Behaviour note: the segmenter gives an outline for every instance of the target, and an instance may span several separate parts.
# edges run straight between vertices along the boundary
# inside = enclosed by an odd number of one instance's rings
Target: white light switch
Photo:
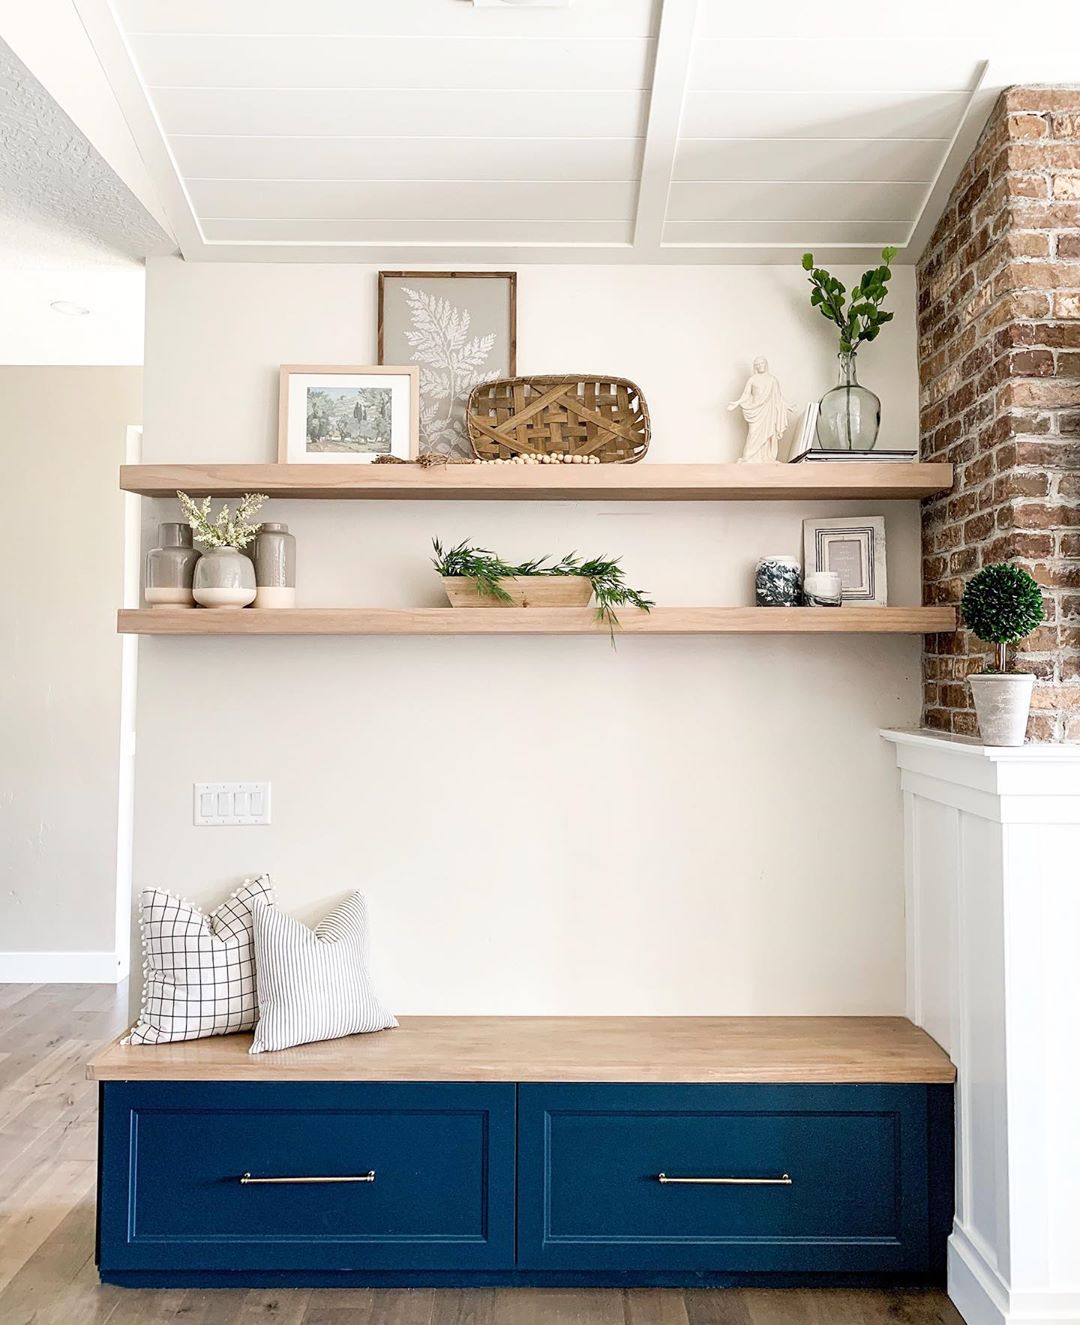
[[[270,823],[271,783],[214,783],[210,784],[194,784],[194,822],[195,826],[261,825]]]

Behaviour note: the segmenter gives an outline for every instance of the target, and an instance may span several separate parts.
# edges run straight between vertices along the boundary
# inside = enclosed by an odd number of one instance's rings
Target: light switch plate
[[[216,783],[194,784],[193,822],[197,826],[236,826],[263,825],[271,823],[271,784],[267,782],[244,782],[240,783]]]

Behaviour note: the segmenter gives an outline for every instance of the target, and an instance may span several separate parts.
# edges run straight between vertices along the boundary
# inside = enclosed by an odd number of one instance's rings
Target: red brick
[[[1014,352],[1007,357],[1007,372],[1013,376],[1033,376],[1044,377],[1054,375],[1054,354],[1050,350],[1033,349]]]
[[[993,564],[997,562],[1018,559],[1030,559],[1047,558],[1053,556],[1053,537],[1049,534],[1040,534],[1014,531],[996,538],[982,549],[983,557],[983,564]]]
[[[1016,85],[1006,89],[993,113],[994,118],[1004,113],[1027,112],[1043,113],[1058,112],[1080,112],[1080,89]]]
[[[1016,503],[1011,507],[1016,527],[1022,529],[1058,529],[1080,526],[1080,504],[1053,504],[1042,502],[1025,500]]]
[[[1049,117],[1042,114],[1028,113],[1009,114],[1006,118],[1006,132],[1008,137],[1013,140],[1044,138],[1049,134],[1051,125]],[[1072,136],[1063,133],[1061,137]]]

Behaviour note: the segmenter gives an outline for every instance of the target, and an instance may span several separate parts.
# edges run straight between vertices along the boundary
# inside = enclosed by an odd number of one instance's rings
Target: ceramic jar
[[[287,524],[264,521],[254,542],[252,555],[255,571],[256,588],[255,604],[256,608],[290,608],[295,606],[296,592],[296,538],[289,533]]]
[[[803,585],[804,605],[814,607],[838,607],[842,605],[842,583],[840,573],[828,571],[816,571],[806,575]]]
[[[193,591],[195,601],[204,608],[237,609],[245,607],[256,598],[255,572],[251,559],[241,551],[231,547],[215,547],[203,553],[195,568]]]
[[[755,600],[758,607],[786,606],[799,606],[801,592],[800,562],[795,558],[782,556],[762,557],[757,563],[755,579]]]
[[[148,552],[146,556],[144,598],[149,607],[171,607],[192,608],[195,604],[192,590],[194,571],[200,555],[193,545],[192,529],[185,523],[164,523],[159,526],[158,535],[159,546]]]

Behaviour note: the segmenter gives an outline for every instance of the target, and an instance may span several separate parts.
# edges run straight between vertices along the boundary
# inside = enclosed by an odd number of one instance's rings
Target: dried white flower
[[[216,516],[211,518],[211,498],[207,495],[199,504],[184,492],[178,491],[177,497],[197,541],[212,548],[223,547],[242,549],[248,545],[258,533],[262,525],[251,520],[267,499],[264,494],[245,494],[234,514],[226,502]]]

